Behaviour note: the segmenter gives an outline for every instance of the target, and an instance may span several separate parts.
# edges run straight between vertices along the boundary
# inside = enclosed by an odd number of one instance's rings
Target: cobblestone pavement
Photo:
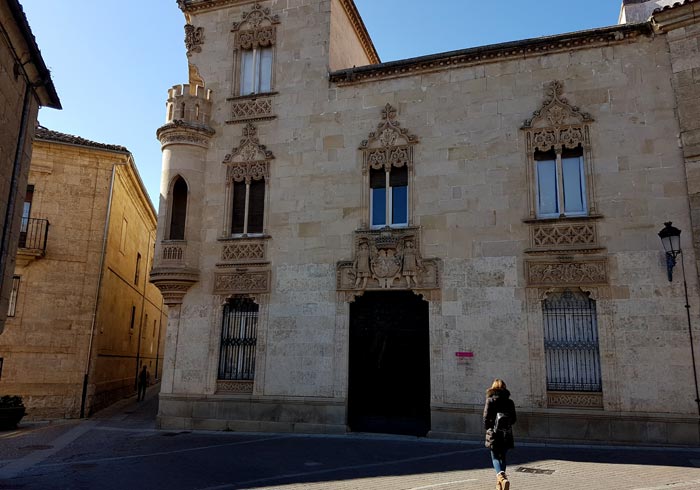
[[[127,488],[223,490],[228,489],[307,490],[470,490],[495,488],[495,476],[486,450],[475,442],[445,441],[372,435],[321,436],[156,430],[154,424],[157,402],[155,388],[146,401],[138,404],[132,400],[121,402],[88,421],[73,421],[57,424],[28,424],[15,431],[0,432],[0,489],[123,489]],[[520,444],[509,456],[510,489],[627,490],[679,490],[700,489],[700,449],[547,446]]]

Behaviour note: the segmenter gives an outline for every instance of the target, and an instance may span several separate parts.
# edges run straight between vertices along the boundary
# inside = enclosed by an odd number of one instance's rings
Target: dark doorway
[[[373,432],[425,436],[430,428],[429,304],[410,291],[395,292],[367,292],[350,305],[349,385],[348,402],[348,424],[353,432]]]

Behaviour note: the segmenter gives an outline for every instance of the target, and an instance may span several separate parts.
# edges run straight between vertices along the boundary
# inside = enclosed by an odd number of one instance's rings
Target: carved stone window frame
[[[257,134],[257,129],[252,123],[248,123],[243,130],[243,136],[239,146],[232,149],[231,153],[226,155],[222,163],[226,166],[226,186],[222,233],[222,238],[245,238],[266,236],[268,222],[270,199],[270,161],[275,158],[272,152],[259,142]],[[235,182],[245,182],[247,194],[251,182],[255,180],[264,180],[265,184],[265,192],[263,222],[263,233],[247,234],[247,225],[249,213],[249,200],[247,196],[246,200],[244,223],[244,234],[232,234],[233,195]]]
[[[563,200],[563,181],[561,157],[564,149],[575,149],[581,146],[583,151],[585,196],[587,205],[587,213],[583,217],[594,217],[598,215],[595,191],[594,167],[590,132],[590,124],[595,121],[590,114],[583,112],[577,107],[572,105],[563,96],[563,83],[555,80],[547,85],[545,92],[546,97],[540,109],[534,112],[532,118],[526,121],[521,128],[526,140],[529,215],[528,220],[551,219],[537,216],[537,173],[535,155],[536,151],[548,152],[554,150],[557,157],[557,182],[560,218],[572,218],[564,213]]]
[[[215,395],[248,397],[262,394],[264,384],[266,349],[265,349],[267,333],[269,293],[235,293],[233,294],[220,294],[216,296],[219,307],[212,310],[216,313],[211,318],[210,352],[217,354],[210,356],[209,378]],[[255,361],[255,368],[253,380],[219,380],[220,343],[223,327],[222,321],[226,304],[237,298],[251,299],[258,307]]]
[[[387,175],[387,188],[388,190],[389,173],[392,167],[400,168],[406,166],[408,171],[408,194],[407,225],[395,226],[399,228],[411,227],[414,222],[414,147],[419,140],[396,120],[397,110],[388,102],[382,110],[382,120],[375,131],[369,133],[368,138],[362,142],[359,149],[362,153],[362,169],[363,179],[362,192],[363,214],[362,229],[371,229],[370,182],[370,169],[380,170],[384,169]],[[387,201],[387,209],[391,208]]]
[[[534,407],[579,410],[594,410],[619,411],[621,406],[617,372],[616,337],[614,325],[613,304],[613,293],[610,287],[606,285],[595,286],[581,285],[559,285],[550,287],[526,287],[526,304],[530,362],[531,390]],[[601,369],[602,392],[577,392],[551,392],[547,391],[546,370],[546,362],[544,344],[544,316],[543,311],[544,301],[553,294],[559,294],[567,290],[582,293],[596,302],[596,313]]]
[[[231,31],[233,35],[233,77],[232,92],[230,100],[247,99],[254,97],[274,94],[276,74],[275,68],[277,56],[276,44],[277,36],[277,26],[280,22],[278,14],[273,15],[270,8],[261,6],[257,0],[252,6],[252,10],[243,12],[242,19],[238,22],[233,23]],[[244,51],[272,47],[271,86],[270,92],[254,94],[240,95],[241,82],[240,77],[240,69]]]

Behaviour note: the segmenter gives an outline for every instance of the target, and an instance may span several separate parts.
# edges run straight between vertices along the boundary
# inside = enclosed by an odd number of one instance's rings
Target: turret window
[[[188,187],[183,178],[178,176],[173,186],[171,196],[171,204],[170,223],[168,239],[173,240],[184,240],[185,236],[185,225],[187,213],[187,207]]]

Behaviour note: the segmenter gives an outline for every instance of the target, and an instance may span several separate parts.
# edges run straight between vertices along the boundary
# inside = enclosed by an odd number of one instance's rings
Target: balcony
[[[22,218],[17,254],[17,265],[25,266],[31,262],[44,256],[46,251],[49,226],[49,221],[45,219]]]

